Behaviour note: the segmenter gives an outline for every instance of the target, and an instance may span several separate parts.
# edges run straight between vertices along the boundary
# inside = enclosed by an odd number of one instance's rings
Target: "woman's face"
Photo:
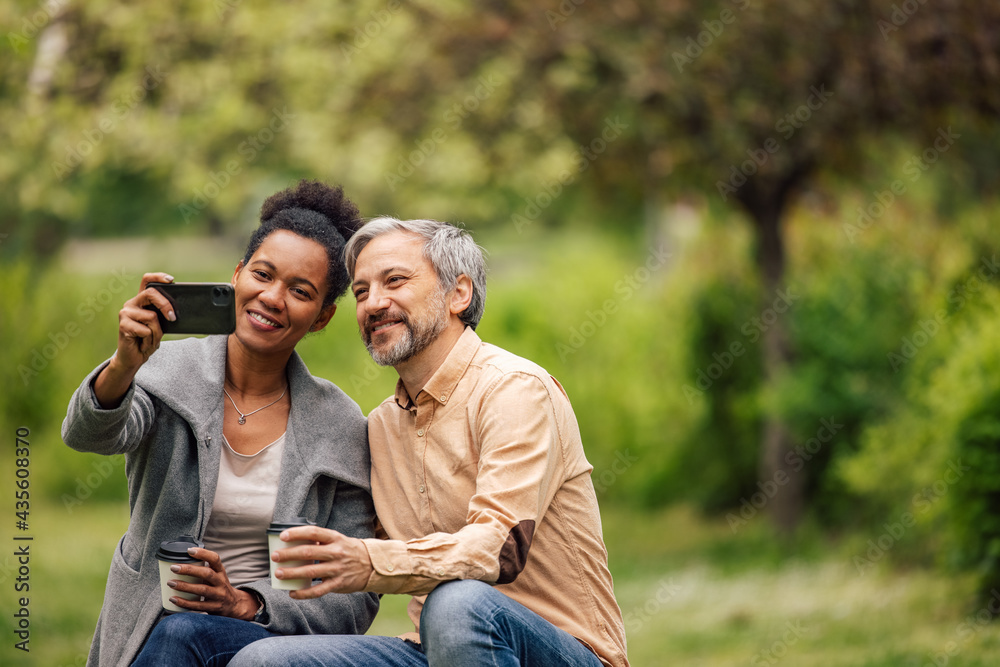
[[[235,291],[236,325],[235,336],[247,347],[263,353],[289,351],[310,331],[317,331],[325,327],[335,311],[336,306],[322,307],[327,291],[328,257],[323,245],[286,230],[278,230],[268,235],[245,265],[242,261],[236,268],[232,280]]]

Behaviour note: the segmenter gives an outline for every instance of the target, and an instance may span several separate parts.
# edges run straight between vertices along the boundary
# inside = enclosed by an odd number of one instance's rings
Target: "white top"
[[[269,577],[269,552],[266,531],[271,523],[277,494],[285,434],[254,455],[245,455],[235,452],[224,436],[219,476],[213,506],[204,536],[205,548],[219,553],[231,585],[236,586]]]

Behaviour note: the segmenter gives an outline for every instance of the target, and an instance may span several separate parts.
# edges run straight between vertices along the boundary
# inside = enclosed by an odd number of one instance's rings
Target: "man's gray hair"
[[[461,321],[475,330],[484,312],[486,293],[486,270],[483,249],[475,243],[471,235],[465,230],[449,223],[431,220],[401,220],[391,217],[377,217],[366,223],[349,239],[345,248],[345,261],[348,273],[353,280],[357,259],[367,244],[377,237],[389,233],[400,231],[416,235],[424,239],[423,256],[428,259],[435,268],[441,287],[447,292],[454,288],[460,275],[467,275],[472,283],[472,298],[469,307],[459,315]]]

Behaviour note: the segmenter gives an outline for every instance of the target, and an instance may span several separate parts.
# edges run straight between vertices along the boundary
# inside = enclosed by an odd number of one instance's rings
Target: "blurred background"
[[[634,665],[993,665],[1000,641],[993,619],[1000,607],[1000,245],[996,237],[1000,167],[1000,5],[969,0],[794,2],[790,0],[561,0],[494,2],[141,2],[9,0],[0,5],[0,322],[5,546],[0,550],[1,664],[84,665],[111,555],[128,515],[123,459],[79,454],[63,446],[58,432],[71,391],[114,349],[117,309],[134,294],[143,271],[166,270],[181,280],[229,280],[265,197],[305,177],[341,184],[367,217],[384,214],[462,222],[488,251],[492,275],[482,337],[540,363],[562,381],[574,404],[599,495],[610,561]],[[313,372],[337,383],[368,412],[393,390],[395,373],[373,365],[358,340],[349,297],[328,329],[298,347]],[[387,598],[372,633],[393,634],[405,630],[404,601]],[[19,592],[14,536],[31,536],[30,590]],[[15,613],[29,596],[30,653],[16,649]],[[18,517],[13,494],[27,475],[31,511]],[[30,457],[16,453],[17,437],[28,434]]]

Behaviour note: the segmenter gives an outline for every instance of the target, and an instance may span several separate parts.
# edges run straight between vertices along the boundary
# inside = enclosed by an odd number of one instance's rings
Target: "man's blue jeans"
[[[265,630],[261,625],[247,621],[218,616],[193,613],[175,613],[164,618],[157,624],[132,667],[224,667],[240,649],[259,639],[279,636]]]
[[[575,638],[483,582],[461,580],[442,583],[428,596],[420,620],[421,646],[392,637],[341,635],[319,635],[269,638],[246,647],[230,662],[230,667],[343,667],[411,667],[473,665],[552,667],[602,667],[598,658]]]

